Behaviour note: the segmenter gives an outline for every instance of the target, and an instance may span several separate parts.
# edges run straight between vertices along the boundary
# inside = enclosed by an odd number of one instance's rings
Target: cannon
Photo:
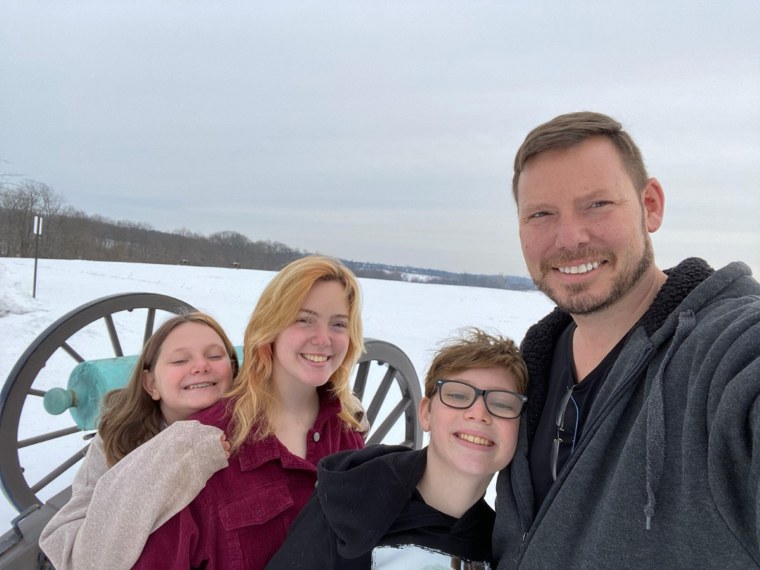
[[[14,568],[50,568],[37,543],[41,529],[70,496],[69,483],[95,432],[100,401],[105,392],[125,384],[137,353],[158,324],[170,315],[196,310],[193,306],[176,298],[154,293],[127,293],[104,297],[78,307],[55,321],[31,343],[11,371],[0,393],[0,485],[4,494],[20,514],[11,521],[11,529],[0,537],[0,570]],[[399,443],[415,448],[422,447],[422,430],[415,414],[421,397],[419,381],[413,365],[402,349],[385,341],[366,338],[366,350],[355,369],[352,389],[364,405],[371,428],[366,437],[367,443]],[[40,454],[46,459],[41,465]]]

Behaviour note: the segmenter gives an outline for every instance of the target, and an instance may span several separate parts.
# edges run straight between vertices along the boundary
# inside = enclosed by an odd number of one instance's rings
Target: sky
[[[602,111],[620,120],[642,148],[649,173],[659,179],[666,193],[665,221],[653,238],[658,265],[665,269],[694,254],[718,266],[739,258],[760,274],[760,36],[758,0],[724,2],[654,1],[363,1],[113,0],[0,0],[0,180],[10,185],[26,178],[43,182],[62,195],[68,204],[89,214],[147,224],[164,232],[185,229],[206,235],[225,230],[347,259],[480,273],[527,275],[517,235],[517,218],[510,191],[514,153],[530,129],[561,113],[583,110]]]
[[[30,259],[0,258],[0,379],[3,383],[27,347],[55,321],[84,304],[108,295],[143,291],[172,296],[209,313],[218,320],[236,346],[242,345],[243,333],[251,312],[262,290],[275,273],[254,270],[59,260],[42,260],[38,263],[36,297],[32,297],[34,261]],[[520,341],[529,326],[551,310],[553,304],[540,293],[366,279],[360,279],[362,295],[364,336],[393,343],[406,353],[420,378],[424,375],[440,342],[455,335],[462,326],[477,326],[493,334],[500,334]],[[22,449],[21,461],[27,481],[32,484],[83,446],[82,432]],[[74,425],[68,413],[54,417],[44,412],[38,399],[27,397],[21,417],[18,441]],[[66,341],[85,360],[113,357],[104,321],[100,320]],[[145,320],[145,314],[137,310],[114,314],[114,321],[125,355],[138,354]],[[35,378],[32,387],[43,390],[64,387],[75,362],[59,349]],[[0,536],[10,527],[10,521],[18,513],[0,492]],[[44,501],[70,484],[76,468],[68,471],[38,495]],[[402,422],[397,422],[385,443],[399,443],[404,439]],[[368,386],[378,382],[385,370],[372,367]],[[385,401],[390,407],[397,402],[393,388]],[[156,323],[162,322],[169,314],[158,311]],[[492,485],[487,496],[493,505],[495,493]]]

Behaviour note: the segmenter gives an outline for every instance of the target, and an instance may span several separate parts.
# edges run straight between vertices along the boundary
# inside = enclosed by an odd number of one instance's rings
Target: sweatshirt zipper
[[[625,380],[613,391],[603,409],[593,418],[593,422],[587,424],[575,450],[571,455],[545,499],[531,525],[526,526],[525,509],[521,501],[517,501],[519,508],[519,514],[523,528],[528,528],[528,532],[523,532],[522,539],[515,566],[519,567],[535,528],[544,517],[546,510],[561,486],[556,484],[563,482],[566,477],[561,474],[568,473],[579,456],[585,448],[590,438],[589,434],[596,432],[603,419],[604,419],[626,391],[634,386],[633,379],[639,376],[649,363],[650,357],[654,352],[654,347],[650,344],[641,352],[641,357]]]

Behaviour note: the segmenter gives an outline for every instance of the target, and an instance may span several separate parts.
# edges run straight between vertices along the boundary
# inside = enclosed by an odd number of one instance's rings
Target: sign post
[[[35,255],[34,266],[33,289],[33,298],[36,298],[37,267],[38,265],[39,238],[42,233],[42,227],[43,217],[35,215],[33,223],[33,229],[35,237]]]

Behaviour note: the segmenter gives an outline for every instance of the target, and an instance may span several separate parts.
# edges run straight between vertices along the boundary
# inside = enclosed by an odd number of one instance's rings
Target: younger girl
[[[227,465],[223,431],[194,421],[180,421],[216,402],[231,387],[238,365],[235,349],[218,323],[208,315],[195,312],[171,318],[158,328],[145,345],[126,387],[109,393],[105,397],[97,434],[72,485],[72,498],[49,522],[40,536],[40,546],[57,569],[129,568],[138,557],[150,533],[183,508],[194,498],[212,474]]]
[[[337,260],[320,256],[311,256],[292,262],[276,275],[263,292],[245,331],[243,367],[231,396],[193,417],[224,430],[231,442],[230,467],[214,474],[194,501],[151,535],[135,568],[217,569],[262,568],[286,538],[286,531],[315,488],[317,461],[330,453],[363,447],[358,403],[349,390],[349,375],[363,348],[358,282],[353,274]]]

